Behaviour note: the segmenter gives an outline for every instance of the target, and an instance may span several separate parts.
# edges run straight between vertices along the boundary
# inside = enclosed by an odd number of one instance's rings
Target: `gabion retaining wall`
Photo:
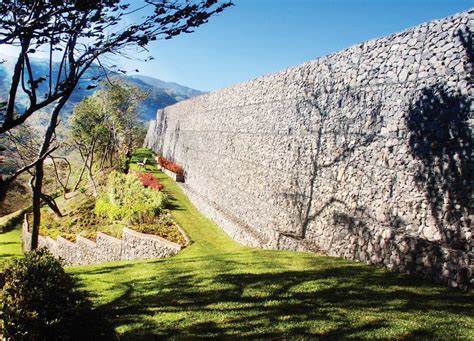
[[[186,179],[185,189],[196,205],[234,238],[244,244],[270,248],[319,251],[331,255],[382,265],[465,289],[472,288],[474,267],[472,219],[474,170],[472,149],[474,117],[472,78],[473,74],[473,48],[472,39],[474,12],[470,11],[440,20],[436,20],[390,36],[356,45],[346,50],[255,80],[184,101],[158,111],[156,120],[150,123],[145,145],[184,167]]]
[[[55,240],[49,237],[39,236],[38,242],[38,246],[47,248],[57,257],[62,259],[65,265],[83,265],[115,261],[124,260],[145,259],[160,258],[172,256],[178,253],[182,248],[182,246],[155,235],[145,234],[124,228],[123,232],[122,239],[118,239],[98,231],[95,242],[78,235],[74,243],[60,236]],[[28,221],[25,215],[22,231],[23,250],[28,252],[31,241],[31,233],[29,229]]]

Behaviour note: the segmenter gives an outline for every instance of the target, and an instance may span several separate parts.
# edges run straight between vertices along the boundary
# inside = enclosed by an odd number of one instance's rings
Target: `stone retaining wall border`
[[[182,250],[183,246],[158,236],[141,233],[124,227],[122,238],[121,240],[98,231],[95,242],[81,236],[77,235],[75,243],[68,240],[60,236],[55,240],[49,237],[39,236],[38,241],[38,247],[42,248],[46,248],[57,257],[62,259],[65,265],[72,266],[92,264],[123,260],[131,260],[161,258],[175,255]],[[23,250],[28,252],[31,241],[31,233],[29,230],[28,215],[25,213],[22,229],[22,234]],[[182,233],[188,246],[190,241],[183,229],[178,226],[180,233]]]

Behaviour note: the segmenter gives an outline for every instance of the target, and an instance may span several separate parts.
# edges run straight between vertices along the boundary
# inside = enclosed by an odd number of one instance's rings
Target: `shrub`
[[[114,171],[110,173],[107,182],[107,192],[97,199],[94,211],[94,213],[102,217],[106,217],[112,220],[127,220],[131,222],[138,221],[142,222],[151,220],[161,212],[167,202],[167,198],[165,194],[159,191],[144,187],[138,178],[131,174],[126,175]]]
[[[158,160],[158,163],[163,167],[179,175],[183,175],[184,171],[182,167],[179,165],[173,162],[172,162],[161,156],[160,156]]]
[[[0,317],[3,321],[3,334],[6,339],[27,340],[69,339],[77,336],[77,324],[90,309],[90,304],[85,297],[74,289],[74,283],[72,279],[64,270],[60,262],[44,248],[33,252],[26,253],[24,258],[14,260],[9,262],[1,272],[0,279],[0,293],[1,297],[0,310]]]
[[[149,173],[139,173],[137,176],[144,186],[150,188],[157,190],[163,190],[164,187],[153,174]]]

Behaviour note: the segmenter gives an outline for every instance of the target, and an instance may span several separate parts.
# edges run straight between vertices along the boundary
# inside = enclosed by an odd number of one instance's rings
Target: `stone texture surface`
[[[146,259],[169,257],[178,253],[182,248],[182,246],[157,236],[141,233],[125,228],[123,232],[122,240],[115,238],[103,233],[98,232],[95,242],[80,236],[76,236],[76,242],[74,243],[66,239],[59,237],[55,240],[49,237],[39,236],[38,244],[40,248],[44,247],[48,249],[57,257],[62,259],[65,265],[71,266],[91,264],[123,260]],[[31,234],[29,231],[28,221],[25,214],[22,232],[23,249],[27,251],[31,241]],[[188,243],[190,242],[183,230],[179,229]]]
[[[124,229],[124,232],[122,242],[123,248],[121,256],[122,259],[135,259],[158,258],[166,257],[177,254],[181,250],[181,246],[158,236],[140,233],[129,229]]]
[[[473,259],[473,167],[472,148],[474,117],[472,77],[473,70],[472,31],[474,13],[470,11],[424,24],[390,36],[357,45],[340,52],[267,76],[178,103],[158,111],[156,120],[150,123],[145,145],[184,167],[186,182],[184,188],[198,207],[221,226],[230,236],[244,244],[269,248],[319,251],[331,255],[382,265],[464,288],[472,287]]]

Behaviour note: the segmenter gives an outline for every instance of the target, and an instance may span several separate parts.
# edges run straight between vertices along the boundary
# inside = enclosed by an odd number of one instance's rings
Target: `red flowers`
[[[183,175],[183,168],[177,164],[172,162],[161,156],[158,159],[158,163],[163,167],[179,175]]]
[[[157,190],[163,190],[164,186],[163,185],[159,183],[158,179],[150,173],[139,173],[137,175],[139,179],[145,187],[148,187]]]

